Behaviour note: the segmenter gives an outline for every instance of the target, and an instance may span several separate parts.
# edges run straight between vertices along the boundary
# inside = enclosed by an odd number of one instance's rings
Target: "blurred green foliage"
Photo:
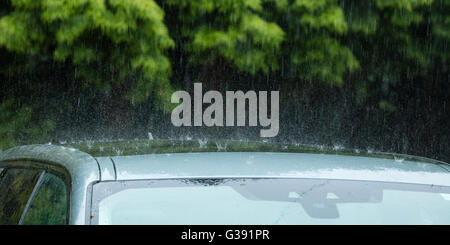
[[[0,150],[8,148],[27,141],[40,141],[45,140],[48,133],[53,127],[52,121],[48,120],[33,120],[39,122],[37,123],[33,122],[32,117],[32,108],[29,106],[25,106],[19,107],[14,104],[14,99],[10,99],[0,103]]]
[[[1,94],[0,146],[16,145],[18,135],[34,128],[43,135],[51,129],[43,115],[36,116],[43,125],[24,126],[40,103],[37,98],[49,95],[32,90],[19,98],[17,91],[29,84],[47,83],[49,88],[58,87],[63,91],[69,91],[80,84],[85,88],[111,93],[112,100],[135,105],[149,100],[163,110],[170,111],[169,99],[174,87],[185,85],[181,79],[199,80],[204,73],[212,76],[222,68],[223,74],[255,78],[269,76],[282,87],[294,87],[299,84],[311,83],[318,87],[325,85],[332,90],[348,86],[354,91],[349,97],[361,108],[355,110],[379,115],[385,121],[387,116],[393,121],[400,119],[412,104],[403,95],[413,95],[419,89],[424,97],[435,96],[436,91],[449,83],[450,0],[197,0],[11,0],[0,3],[0,78],[15,89],[4,88]],[[39,69],[51,70],[43,77],[34,76]],[[61,97],[57,103],[64,107],[69,103],[67,98]],[[11,107],[13,97],[21,107]],[[421,103],[415,110],[423,110]],[[23,74],[27,74],[25,83]]]
[[[174,45],[163,22],[165,12],[152,0],[112,0],[108,1],[98,0],[48,0],[44,1],[12,0],[13,11],[4,16],[0,20],[0,45],[13,52],[30,56],[49,57],[57,62],[63,62],[69,59],[76,68],[76,76],[81,78],[89,86],[96,86],[102,89],[108,89],[116,83],[125,83],[130,92],[126,96],[135,101],[141,101],[147,98],[151,92],[156,91],[157,98],[168,101],[171,94],[171,87],[169,82],[170,70],[170,61],[165,54],[166,50]]]
[[[266,72],[278,69],[277,57],[275,53],[280,52],[280,46],[285,38],[285,33],[276,23],[267,21],[262,18],[263,7],[261,1],[257,0],[238,0],[230,1],[222,0],[216,1],[194,0],[190,1],[182,0],[170,0],[166,3],[171,6],[175,6],[177,12],[178,22],[182,27],[180,29],[180,36],[187,37],[189,41],[183,44],[192,56],[191,60],[198,63],[207,62],[212,62],[219,56],[224,58],[235,65],[237,69],[254,74],[257,72]]]

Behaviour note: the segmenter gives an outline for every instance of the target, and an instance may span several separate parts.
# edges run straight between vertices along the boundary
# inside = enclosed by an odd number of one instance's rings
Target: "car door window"
[[[68,194],[67,187],[64,181],[57,176],[50,173],[46,173],[42,181],[39,186],[37,191],[34,196],[22,224],[26,225],[41,224],[45,224],[60,225],[67,224],[68,220]]]
[[[37,182],[42,173],[42,170],[28,169],[22,169],[10,168],[3,171],[0,181],[0,224],[8,225],[11,224],[18,224],[22,214]]]

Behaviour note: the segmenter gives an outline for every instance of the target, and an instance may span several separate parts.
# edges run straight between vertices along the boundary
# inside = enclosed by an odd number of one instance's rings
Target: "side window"
[[[37,191],[36,191],[23,221],[22,224],[26,225],[43,224],[62,225],[68,223],[68,212],[69,202],[67,187],[64,181],[58,177],[50,173],[46,173],[42,180]]]
[[[29,199],[38,180],[43,171],[31,169],[19,169],[11,168],[3,171],[0,181],[0,224],[6,225],[13,224],[18,224]]]

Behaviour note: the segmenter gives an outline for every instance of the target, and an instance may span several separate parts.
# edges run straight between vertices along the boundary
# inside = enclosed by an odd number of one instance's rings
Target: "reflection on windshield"
[[[127,181],[121,182],[104,182],[94,185],[93,224],[287,224],[450,224],[450,214],[449,187],[409,184],[361,181],[309,179],[185,179],[178,180]]]

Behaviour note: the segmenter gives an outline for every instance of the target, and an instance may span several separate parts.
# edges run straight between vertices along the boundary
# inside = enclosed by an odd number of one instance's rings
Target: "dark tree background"
[[[155,138],[210,138],[259,140],[259,128],[176,128],[170,125],[170,95],[177,89],[192,91],[194,82],[202,82],[205,90],[280,90],[280,133],[272,141],[312,144],[407,153],[450,161],[449,65],[450,21],[450,0],[221,0],[16,0],[0,1],[0,148],[4,149],[19,144],[92,140],[145,138],[150,131]]]

